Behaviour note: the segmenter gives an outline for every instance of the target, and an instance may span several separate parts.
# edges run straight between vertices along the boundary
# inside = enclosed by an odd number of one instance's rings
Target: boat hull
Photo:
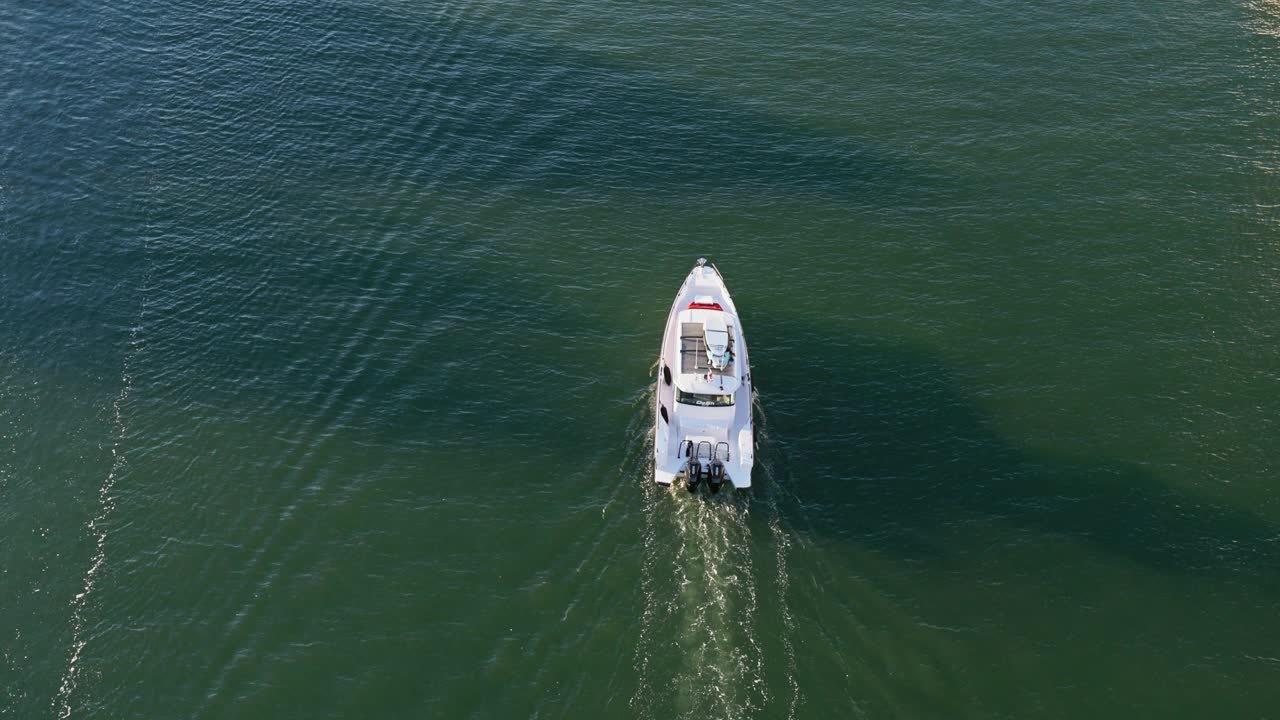
[[[753,391],[747,347],[736,308],[717,267],[700,262],[685,279],[672,304],[665,326],[656,379],[654,443],[654,481],[663,486],[683,484],[693,490],[704,485],[715,491],[724,485],[739,489],[751,487],[755,452],[752,410]]]

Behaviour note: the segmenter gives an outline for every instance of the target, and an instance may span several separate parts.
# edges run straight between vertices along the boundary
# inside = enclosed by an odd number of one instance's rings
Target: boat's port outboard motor
[[[725,478],[723,462],[715,461],[710,464],[708,471],[708,484],[712,493],[718,492],[721,488]]]
[[[686,467],[687,490],[691,493],[695,492],[699,483],[702,478],[702,472],[701,463],[695,458],[691,458]]]

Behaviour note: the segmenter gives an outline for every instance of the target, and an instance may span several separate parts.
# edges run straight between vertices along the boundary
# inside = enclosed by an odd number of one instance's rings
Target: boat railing
[[[696,443],[692,440],[687,439],[677,445],[675,457],[690,458],[712,462],[729,462],[731,458],[730,444],[721,440],[713,445],[711,441],[703,440]]]

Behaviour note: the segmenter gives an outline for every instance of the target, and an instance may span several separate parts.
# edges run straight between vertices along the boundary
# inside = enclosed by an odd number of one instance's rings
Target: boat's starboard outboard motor
[[[712,493],[718,492],[722,487],[725,477],[725,471],[723,463],[716,460],[711,463],[708,469],[708,484]]]
[[[701,464],[696,457],[691,457],[686,467],[687,490],[691,493],[695,492],[702,477],[702,469]]]

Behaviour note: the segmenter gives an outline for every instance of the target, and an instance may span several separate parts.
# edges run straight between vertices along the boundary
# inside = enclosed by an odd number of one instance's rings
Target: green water
[[[1280,705],[1280,321],[1280,6],[1274,2],[558,3],[389,1],[52,4],[16,0],[0,22],[0,718],[779,718],[1272,717]],[[651,388],[665,310],[696,257],[715,260],[735,297],[752,353],[760,432],[753,492],[701,500],[651,485]]]

